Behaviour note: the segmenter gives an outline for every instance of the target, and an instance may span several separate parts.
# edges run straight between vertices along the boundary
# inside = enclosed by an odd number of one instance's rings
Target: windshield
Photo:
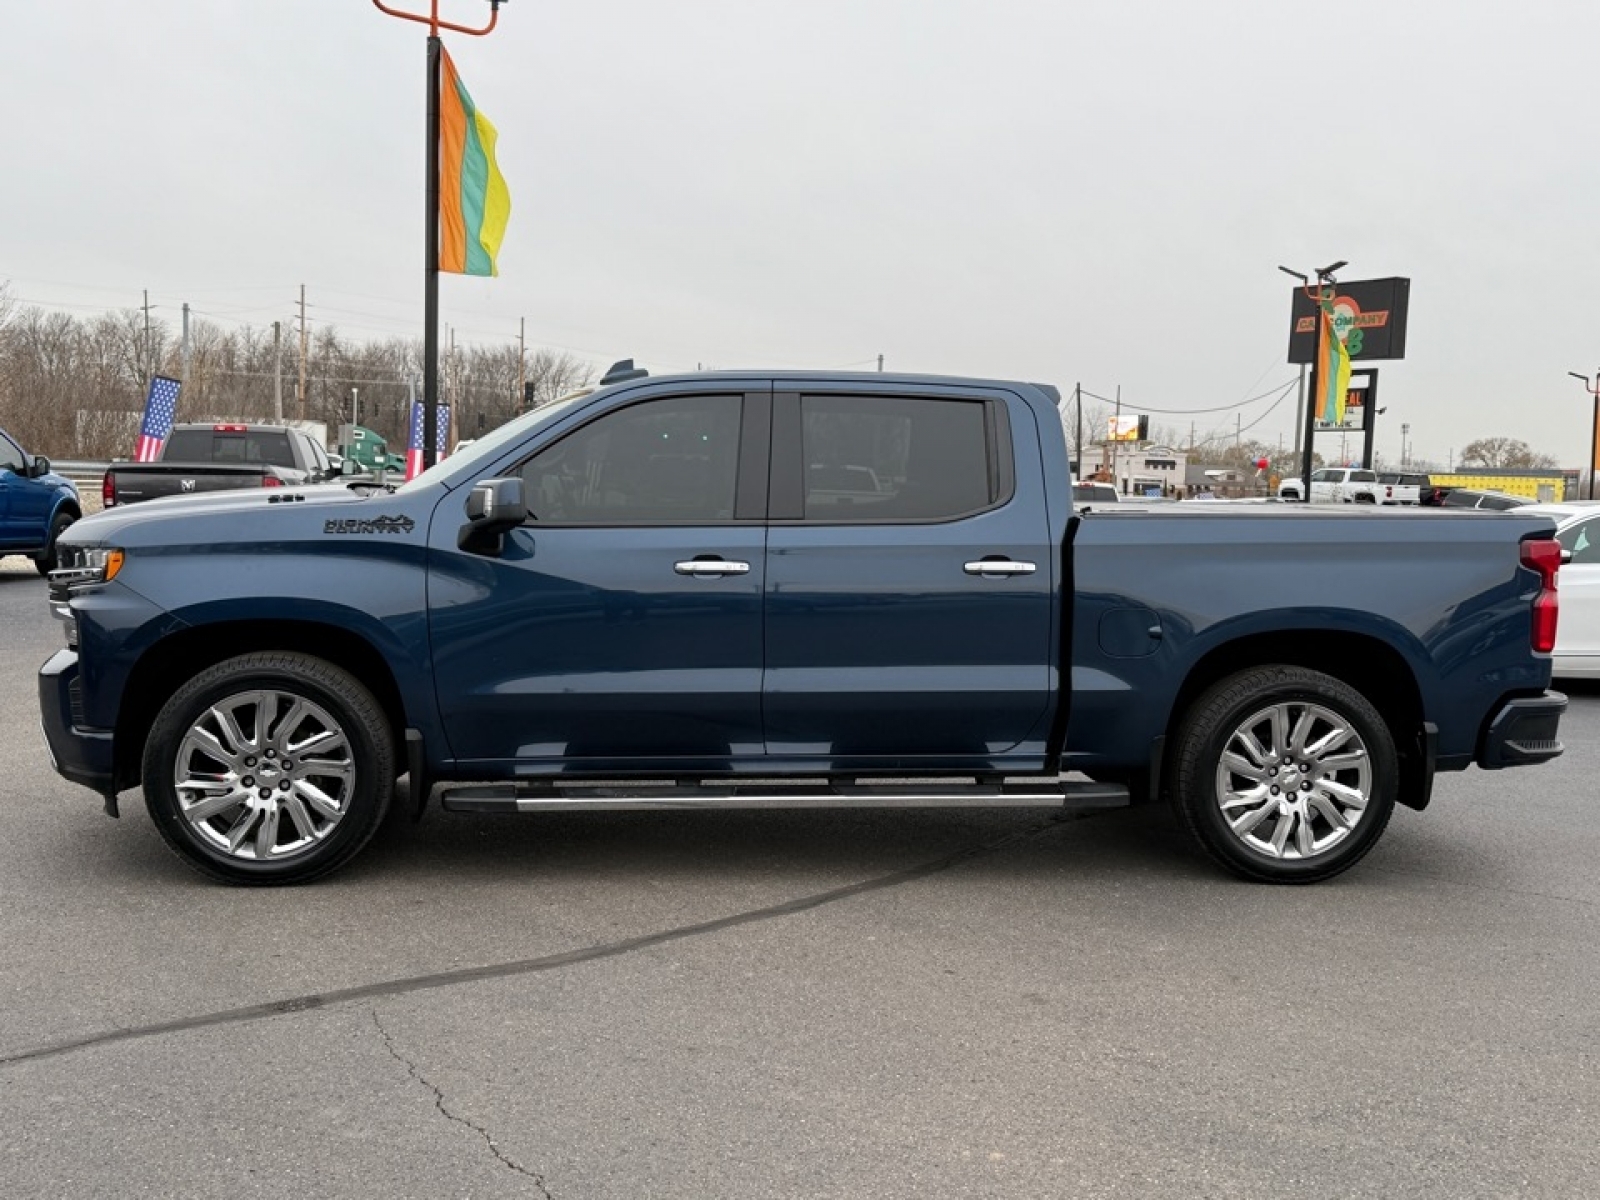
[[[471,447],[473,457],[490,457],[504,445],[514,441],[537,424],[563,411],[592,394],[592,390],[581,390],[530,411],[473,440]],[[460,462],[448,457],[439,460],[432,466],[397,488],[397,492],[420,490],[460,466]]]

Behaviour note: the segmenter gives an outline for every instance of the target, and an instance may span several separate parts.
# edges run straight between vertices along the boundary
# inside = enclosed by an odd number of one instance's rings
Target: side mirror
[[[466,552],[496,557],[503,551],[504,533],[523,524],[528,517],[523,479],[519,476],[482,480],[470,489],[465,505],[466,524],[460,528],[457,545]]]
[[[352,458],[343,458],[339,464],[339,473],[343,475],[354,475],[359,473],[360,465]]]
[[[1573,558],[1573,551],[1569,549],[1563,548],[1561,552],[1560,561],[1563,565],[1571,562]]]
[[[51,464],[47,457],[41,455],[33,458],[31,466],[30,477],[37,478],[49,473],[51,470]]]

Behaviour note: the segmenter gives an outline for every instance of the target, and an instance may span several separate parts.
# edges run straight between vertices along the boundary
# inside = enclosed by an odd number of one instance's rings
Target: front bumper
[[[1484,729],[1476,760],[1479,766],[1488,769],[1538,764],[1559,756],[1564,750],[1557,736],[1560,719],[1567,707],[1567,696],[1547,689],[1542,696],[1517,698],[1505,701]]]
[[[108,812],[115,810],[113,731],[83,726],[78,653],[70,648],[57,651],[41,668],[38,677],[41,723],[54,769],[66,779],[92,789],[107,799]]]

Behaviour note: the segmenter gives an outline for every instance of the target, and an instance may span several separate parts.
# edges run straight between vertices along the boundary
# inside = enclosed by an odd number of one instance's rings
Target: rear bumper
[[[78,655],[74,650],[64,649],[59,651],[41,667],[38,678],[41,723],[53,766],[60,775],[107,797],[115,796],[114,775],[113,731],[82,727]]]
[[[1484,729],[1476,761],[1479,766],[1488,769],[1538,764],[1559,756],[1564,750],[1558,736],[1559,721],[1567,706],[1567,696],[1547,690],[1542,696],[1517,698],[1506,701]]]

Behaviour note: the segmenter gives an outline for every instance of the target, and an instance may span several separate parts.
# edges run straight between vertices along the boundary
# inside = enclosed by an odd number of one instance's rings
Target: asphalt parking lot
[[[430,813],[419,827],[395,820],[350,868],[312,888],[245,892],[215,886],[186,870],[163,846],[132,792],[119,822],[50,770],[36,721],[34,670],[61,642],[36,575],[14,558],[0,568],[0,1129],[0,1191],[13,1196],[663,1197],[1595,1197],[1600,1182],[1600,689],[1573,695],[1562,758],[1544,769],[1444,776],[1429,812],[1398,811],[1382,845],[1349,875],[1308,889],[1234,883],[1189,851],[1162,812],[653,813],[487,818]]]

